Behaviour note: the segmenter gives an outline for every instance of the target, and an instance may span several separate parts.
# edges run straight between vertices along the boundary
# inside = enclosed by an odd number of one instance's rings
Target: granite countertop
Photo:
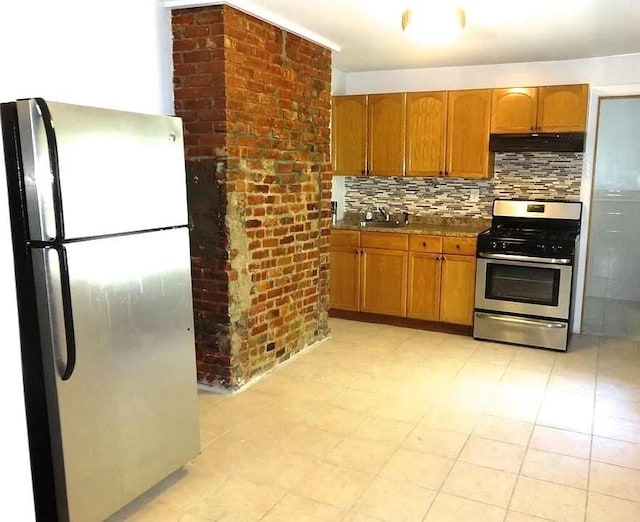
[[[360,225],[362,220],[357,217],[347,216],[346,218],[337,222],[337,224],[332,225],[332,229],[354,230],[365,231],[367,230],[379,232],[434,235],[442,235],[462,237],[474,237],[491,226],[491,220],[480,218],[452,218],[424,217],[412,216],[408,225],[401,224],[395,227],[390,227],[383,222],[379,221],[368,221],[365,227]],[[380,222],[380,226],[376,225]]]

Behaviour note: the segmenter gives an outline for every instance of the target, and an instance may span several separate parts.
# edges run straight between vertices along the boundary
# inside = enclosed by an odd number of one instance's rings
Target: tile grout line
[[[593,445],[595,422],[595,411],[600,368],[600,339],[598,339],[596,357],[596,379],[594,391],[593,407],[592,414],[591,433],[589,451],[589,460],[586,490],[584,512],[584,522],[587,522],[590,492],[591,478],[593,458]]]
[[[531,430],[525,448],[525,453],[516,476],[516,480],[507,505],[507,515],[510,509],[515,491],[522,476],[522,470],[529,451],[531,440],[537,424],[537,420],[544,401],[544,397],[549,387],[549,383],[551,379],[551,376],[556,365],[557,359],[557,354],[553,361],[551,368],[548,373],[541,400],[535,417],[533,421]],[[506,520],[506,513],[505,518]]]

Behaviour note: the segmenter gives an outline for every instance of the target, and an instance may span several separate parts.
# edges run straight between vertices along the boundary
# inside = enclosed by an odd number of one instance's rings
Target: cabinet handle
[[[460,249],[460,245],[458,244],[456,244],[456,249]]]
[[[531,132],[532,131],[534,131],[537,129],[535,128],[537,127],[534,126],[530,127]]]
[[[422,246],[426,248],[427,247],[427,243],[425,241],[424,243],[423,241]]]
[[[364,169],[361,170],[361,175],[366,175],[366,170]]]

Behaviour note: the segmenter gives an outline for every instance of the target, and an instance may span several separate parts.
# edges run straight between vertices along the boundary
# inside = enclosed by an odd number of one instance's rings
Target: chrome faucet
[[[385,221],[390,221],[391,219],[390,213],[382,208],[380,207],[378,207],[378,211],[381,213],[384,218]]]

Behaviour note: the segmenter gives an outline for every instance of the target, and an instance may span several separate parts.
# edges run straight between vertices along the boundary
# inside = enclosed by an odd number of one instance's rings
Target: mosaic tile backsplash
[[[442,217],[471,217],[490,218],[492,203],[495,198],[552,199],[579,200],[583,158],[583,153],[532,152],[528,153],[496,153],[494,178],[487,180],[478,180],[443,178],[420,178],[398,177],[383,178],[367,177],[345,177],[345,212],[363,213],[381,206],[394,214],[406,211],[414,215],[436,214]],[[475,202],[469,201],[472,189],[479,190],[479,200]]]

